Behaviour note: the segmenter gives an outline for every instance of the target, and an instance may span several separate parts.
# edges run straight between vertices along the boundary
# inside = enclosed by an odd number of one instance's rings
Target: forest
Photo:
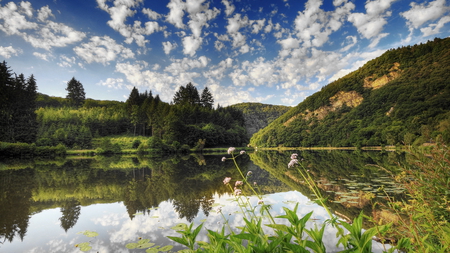
[[[161,101],[158,95],[154,96],[151,91],[140,92],[134,87],[126,102],[110,101],[101,101],[87,98],[82,84],[74,77],[67,83],[67,98],[53,97],[37,92],[37,83],[33,75],[27,78],[22,75],[13,76],[13,72],[4,61],[0,66],[0,145],[3,155],[13,155],[19,153],[33,153],[43,155],[54,153],[64,153],[64,149],[90,149],[97,148],[98,140],[104,137],[117,136],[143,137],[132,144],[129,148],[154,149],[175,152],[184,146],[183,150],[232,145],[240,146],[248,142],[242,112],[232,107],[213,107],[214,97],[206,86],[200,94],[195,86],[189,83],[185,86],[181,86],[174,96],[173,101],[169,103]],[[111,148],[113,153],[120,152],[120,149]],[[109,142],[99,141],[107,146]]]
[[[368,62],[361,68],[323,87],[320,91],[315,93],[274,121],[268,126],[252,136],[250,141],[251,145],[261,147],[312,147],[316,146],[351,147],[398,145],[421,145],[434,142],[438,139],[447,143],[450,141],[450,38],[442,39],[437,38],[424,44],[403,47],[389,50],[379,57]]]

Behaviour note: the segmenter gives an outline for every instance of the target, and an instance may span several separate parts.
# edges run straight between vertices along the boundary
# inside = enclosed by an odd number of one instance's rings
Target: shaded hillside
[[[244,116],[245,123],[245,127],[247,132],[247,136],[250,138],[252,135],[265,127],[273,121],[288,111],[292,107],[277,105],[273,105],[258,103],[241,103],[230,106],[243,112]]]
[[[448,143],[450,139],[450,38],[444,39],[436,39],[429,43],[389,50],[379,57],[368,62],[364,66],[342,78],[331,83],[309,97],[253,136],[250,142],[254,145],[270,147],[281,146],[297,147],[302,146],[362,146],[408,144],[420,144],[434,140],[438,137],[442,137]]]

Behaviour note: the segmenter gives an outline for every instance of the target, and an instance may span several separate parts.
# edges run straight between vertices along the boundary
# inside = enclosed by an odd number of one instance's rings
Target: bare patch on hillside
[[[363,102],[363,98],[360,94],[355,91],[343,92],[345,91],[340,91],[329,99],[331,105],[327,106],[323,106],[313,111],[306,110],[305,113],[301,113],[294,116],[287,120],[283,125],[287,127],[293,121],[299,117],[303,118],[304,120],[308,120],[314,117],[320,120],[324,119],[328,114],[330,112],[336,111],[345,105],[353,108],[357,106]]]
[[[396,62],[393,67],[389,69],[389,73],[373,80],[376,77],[374,75],[365,78],[363,88],[368,88],[377,89],[382,87],[391,81],[401,76],[403,70],[399,69],[400,64]]]

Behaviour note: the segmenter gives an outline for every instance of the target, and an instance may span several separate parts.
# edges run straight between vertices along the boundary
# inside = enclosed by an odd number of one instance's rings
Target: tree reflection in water
[[[0,173],[0,238],[3,242],[7,241],[12,242],[17,235],[23,242],[29,223],[30,217],[47,209],[60,208],[59,223],[66,233],[75,233],[80,231],[71,231],[78,223],[82,208],[93,204],[112,203],[123,203],[131,221],[135,218],[137,213],[148,215],[163,202],[171,203],[179,219],[186,219],[189,223],[199,216],[200,209],[205,217],[209,216],[217,197],[226,196],[228,189],[221,183],[226,176],[237,180],[240,176],[233,163],[221,162],[222,155],[203,156],[198,154],[191,156],[176,156],[160,158],[153,158],[140,156],[128,157],[96,157],[71,159],[52,161],[34,161],[14,160],[2,162]],[[404,154],[372,152],[311,152],[295,151],[304,159],[305,164],[311,171],[318,182],[328,182],[320,185],[324,195],[333,200],[338,194],[329,190],[350,191],[346,184],[347,180],[357,180],[351,175],[358,175],[358,182],[375,184],[374,179],[381,177],[378,170],[366,164],[375,164],[394,171],[393,161],[404,161]],[[302,184],[298,176],[287,168],[287,163],[292,152],[260,152],[238,157],[239,165],[243,172],[252,171],[252,181],[256,181],[261,194],[267,194],[295,190],[312,199],[310,189]],[[359,206],[348,203],[330,203],[332,209],[350,218],[355,217],[363,208],[366,214],[372,211],[370,205]]]

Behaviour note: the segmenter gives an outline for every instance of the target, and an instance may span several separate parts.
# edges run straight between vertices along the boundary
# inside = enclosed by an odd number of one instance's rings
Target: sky
[[[200,92],[207,86],[214,98],[216,105],[225,106],[245,102],[257,102],[268,104],[294,106],[326,85],[363,66],[366,62],[379,56],[389,49],[426,42],[435,38],[447,38],[450,34],[450,4],[444,0],[370,0],[366,1],[354,0],[210,0],[56,0],[10,1],[0,0],[0,61],[5,61],[12,71],[27,77],[33,74],[37,82],[38,92],[52,96],[65,97],[67,84],[72,77],[81,82],[89,99],[126,101],[135,86],[140,92],[149,91],[170,103],[179,87],[192,83]]]

